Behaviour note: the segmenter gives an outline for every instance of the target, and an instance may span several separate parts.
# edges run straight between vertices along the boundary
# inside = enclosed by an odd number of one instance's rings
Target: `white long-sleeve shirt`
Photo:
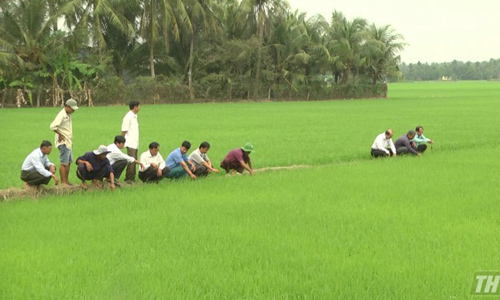
[[[124,153],[123,153],[114,143],[107,146],[108,151],[112,151],[106,155],[110,163],[112,166],[116,161],[123,160],[127,160],[128,163],[134,163],[135,161],[134,157],[129,156]]]
[[[139,149],[139,126],[137,114],[130,110],[124,117],[122,122],[121,131],[125,131],[126,132],[125,137],[126,141],[125,143],[125,147],[136,149]]]
[[[389,148],[391,149],[393,153],[396,153],[396,151],[392,138],[388,139],[386,137],[385,132],[383,133],[378,135],[375,140],[371,148],[373,149],[385,151],[388,155],[390,153],[388,149]]]
[[[142,171],[146,171],[153,163],[159,165],[157,166],[161,169],[165,168],[165,162],[163,158],[159,152],[156,156],[152,156],[149,150],[141,154],[140,159],[140,163],[142,163],[144,167]]]
[[[49,177],[52,176],[52,173],[45,169],[53,165],[48,158],[47,155],[43,154],[40,148],[37,148],[30,153],[26,158],[22,166],[23,171],[36,171],[45,177]]]

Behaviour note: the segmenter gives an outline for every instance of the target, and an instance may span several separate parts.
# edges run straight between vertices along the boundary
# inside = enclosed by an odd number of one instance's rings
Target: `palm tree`
[[[190,98],[194,100],[193,81],[193,66],[195,57],[194,52],[195,44],[202,30],[206,37],[208,37],[212,34],[217,34],[221,32],[221,25],[214,11],[215,7],[215,3],[209,0],[186,0],[184,4],[186,8],[187,14],[189,17],[189,21],[186,27],[185,37],[189,39],[189,56],[187,70],[188,68],[188,84],[190,92]]]
[[[284,0],[243,0],[240,4],[240,13],[242,16],[241,20],[245,20],[246,26],[251,26],[256,29],[256,34],[258,38],[259,44],[257,51],[257,54],[255,68],[254,87],[253,98],[259,98],[261,76],[262,52],[265,40],[264,41],[265,31],[270,37],[273,27],[272,25],[275,18],[281,17],[289,8],[289,4]]]
[[[363,59],[360,54],[361,53],[360,49],[362,44],[366,38],[366,20],[360,18],[356,18],[349,22],[341,12],[336,11],[332,13],[331,25],[327,28],[329,40],[328,45],[330,52],[339,57],[333,66],[333,71],[337,84],[340,78],[344,84],[348,83],[350,79],[350,75],[355,75],[358,73],[360,65],[363,63]]]
[[[181,26],[188,26],[190,29],[189,18],[183,1],[179,0],[145,0],[143,3],[143,11],[140,20],[140,34],[145,39],[149,49],[149,60],[151,75],[152,79],[156,77],[155,70],[155,48],[159,41],[163,38],[165,49],[167,52],[169,47],[168,43],[170,34],[173,34],[174,39],[178,41],[180,38]]]
[[[368,30],[368,37],[367,42],[364,46],[365,54],[367,58],[367,62],[368,74],[371,78],[373,84],[387,76],[393,74],[398,71],[398,67],[400,63],[400,58],[399,54],[404,48],[406,44],[403,40],[402,35],[398,34],[388,25],[381,27],[377,27],[373,23]]]

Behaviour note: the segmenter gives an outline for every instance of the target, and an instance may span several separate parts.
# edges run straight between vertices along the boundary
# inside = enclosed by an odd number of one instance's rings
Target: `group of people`
[[[139,125],[137,116],[140,109],[140,102],[132,101],[129,105],[130,110],[123,118],[120,135],[115,136],[113,143],[107,146],[101,145],[95,150],[87,152],[76,159],[77,170],[76,175],[81,180],[83,189],[87,188],[87,181],[91,181],[95,185],[100,187],[105,179],[109,182],[112,189],[120,185],[119,179],[126,167],[125,182],[134,184],[136,177],[136,166],[139,165],[138,178],[144,182],[157,182],[165,178],[176,179],[188,176],[192,179],[220,172],[211,162],[207,154],[210,149],[210,144],[205,141],[187,157],[188,152],[191,148],[191,143],[187,141],[182,142],[181,146],[171,152],[165,161],[159,151],[160,144],[156,142],[150,143],[148,149],[138,157],[139,141]],[[61,183],[65,188],[73,186],[68,180],[70,167],[73,160],[73,152],[72,115],[78,108],[77,103],[74,99],[69,99],[50,125],[50,129],[55,132],[55,145],[59,150],[60,167],[59,171]],[[32,151],[26,158],[22,166],[21,178],[25,183],[25,187],[35,187],[48,184],[52,178],[57,186],[60,180],[56,175],[56,166],[47,158],[52,150],[52,143],[44,139],[39,147]],[[247,143],[243,147],[231,150],[226,156],[219,166],[228,173],[243,173],[246,169],[250,174],[254,174],[250,155],[254,150],[253,144]],[[126,148],[126,154],[121,150]]]
[[[379,134],[376,138],[371,148],[371,155],[374,157],[382,157],[402,155],[409,154],[419,156],[426,151],[427,147],[426,143],[434,144],[433,140],[426,138],[423,134],[425,129],[421,126],[417,126],[415,131],[411,130],[397,139],[395,143],[393,142],[392,138],[394,134],[393,130],[389,129],[383,133]]]
[[[107,146],[101,145],[96,150],[87,152],[76,159],[77,168],[76,175],[81,180],[83,188],[87,188],[87,181],[92,181],[94,185],[100,186],[105,178],[109,182],[112,189],[119,185],[119,179],[126,167],[125,183],[135,183],[136,175],[136,165],[140,166],[138,174],[139,179],[144,182],[157,182],[165,178],[176,179],[188,176],[192,179],[205,176],[211,173],[219,173],[218,169],[214,167],[207,154],[210,149],[210,144],[205,141],[187,157],[192,144],[186,140],[177,148],[171,152],[165,160],[159,152],[160,143],[154,142],[150,143],[148,149],[138,157],[139,141],[139,131],[138,114],[140,110],[140,103],[132,100],[129,105],[130,109],[123,118],[120,135],[115,136],[113,143]],[[55,145],[59,150],[59,157],[60,165],[59,172],[62,185],[66,187],[72,186],[68,179],[70,169],[70,165],[73,161],[73,136],[71,115],[78,109],[77,103],[74,99],[69,99],[50,125],[50,129],[55,132]],[[420,156],[427,148],[426,143],[434,144],[433,140],[426,138],[423,134],[424,130],[422,126],[417,126],[415,131],[411,130],[393,143],[394,130],[390,129],[377,136],[371,148],[371,156],[376,157],[394,156],[408,154]],[[56,175],[56,166],[47,158],[52,150],[52,143],[44,139],[39,147],[32,151],[26,158],[22,166],[21,177],[27,187],[38,186],[49,183],[52,178],[57,186],[60,180]],[[229,151],[219,166],[228,173],[243,173],[246,169],[250,174],[254,173],[250,156],[254,150],[252,144],[248,143],[242,147]],[[126,154],[121,151],[126,147]]]

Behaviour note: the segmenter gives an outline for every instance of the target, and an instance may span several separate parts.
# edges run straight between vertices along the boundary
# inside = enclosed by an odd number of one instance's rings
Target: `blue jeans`
[[[67,148],[65,144],[63,144],[58,147],[60,151],[60,162],[61,164],[66,165],[70,164],[72,161],[72,150]]]

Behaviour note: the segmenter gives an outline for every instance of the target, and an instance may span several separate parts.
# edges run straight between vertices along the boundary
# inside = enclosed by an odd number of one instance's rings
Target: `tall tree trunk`
[[[154,45],[150,44],[150,51],[149,56],[150,64],[151,76],[154,80],[155,78],[155,71],[154,54]]]
[[[7,97],[8,90],[6,87],[2,92],[2,97],[1,108],[4,108],[5,106],[5,101]]]
[[[193,59],[194,47],[194,37],[195,39],[194,30],[193,32],[190,44],[190,54],[189,59],[188,78],[188,83],[190,94],[190,99],[193,100],[194,100],[194,93],[192,83],[192,75],[193,63],[194,57]]]
[[[258,99],[259,95],[260,87],[260,73],[261,69],[262,51],[263,38],[264,32],[262,5],[262,0],[259,1],[258,16],[258,45],[257,58],[255,74],[254,95],[254,99]]]

